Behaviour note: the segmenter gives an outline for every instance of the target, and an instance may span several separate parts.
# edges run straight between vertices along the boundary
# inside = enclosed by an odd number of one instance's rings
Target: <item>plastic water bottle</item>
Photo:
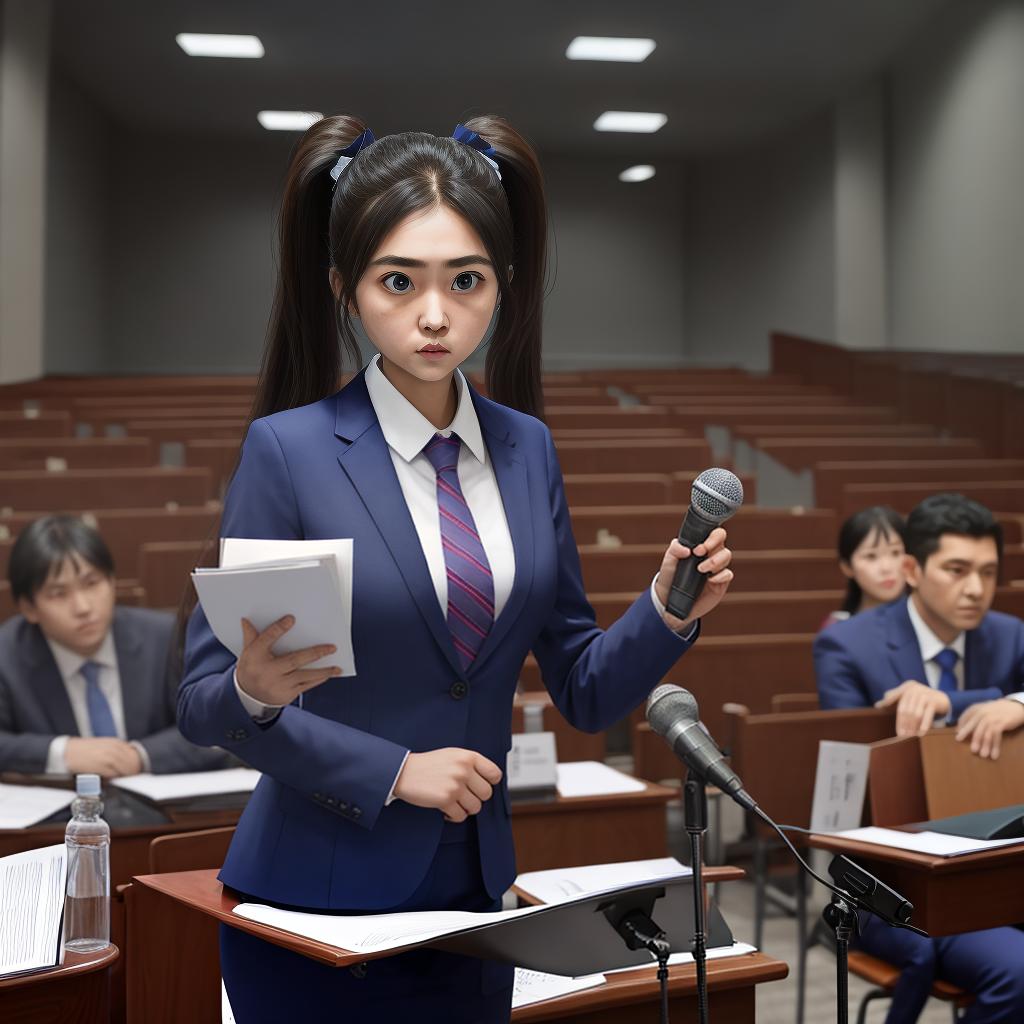
[[[103,949],[109,945],[110,920],[109,901],[109,862],[110,828],[101,816],[102,806],[99,775],[82,773],[76,777],[76,798],[72,804],[72,817],[67,826],[65,836],[68,863],[65,911],[65,947],[78,953]]]

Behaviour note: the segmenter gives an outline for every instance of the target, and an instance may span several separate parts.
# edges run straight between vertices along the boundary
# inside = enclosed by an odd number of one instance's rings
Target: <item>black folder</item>
[[[425,943],[435,948],[480,958],[500,960],[541,972],[574,977],[612,969],[656,963],[651,953],[644,949],[630,950],[608,918],[616,918],[633,909],[643,910],[666,933],[672,952],[691,952],[694,929],[694,911],[692,877],[633,887],[571,902],[547,905],[532,914],[485,925]],[[710,948],[733,945],[733,936],[716,906],[708,905],[706,946]]]
[[[949,835],[984,840],[999,839],[1024,838],[1024,803],[1004,807],[916,823],[908,827],[914,831],[931,831]]]

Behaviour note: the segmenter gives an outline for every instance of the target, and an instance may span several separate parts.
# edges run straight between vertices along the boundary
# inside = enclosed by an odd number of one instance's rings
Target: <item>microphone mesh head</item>
[[[724,468],[711,468],[702,472],[694,482],[691,493],[691,505],[707,518],[719,522],[723,522],[733,515],[743,503],[743,490],[742,483],[736,475]]]
[[[661,684],[650,693],[646,707],[646,717],[653,730],[664,737],[673,724],[682,719],[689,721],[699,721],[699,711],[697,701],[689,691],[673,684]]]

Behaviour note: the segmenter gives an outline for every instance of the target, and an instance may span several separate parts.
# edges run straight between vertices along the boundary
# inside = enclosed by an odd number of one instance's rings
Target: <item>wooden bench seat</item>
[[[131,506],[142,507],[164,506],[171,502],[181,505],[200,506],[214,495],[210,470],[199,468],[146,468],[71,469],[57,473],[34,470],[0,471],[0,508],[41,513]]]
[[[64,437],[56,438],[0,439],[0,470],[22,469],[29,470],[42,470],[50,468],[48,461],[57,460],[63,463],[65,468],[118,468],[155,466],[157,462],[156,448],[150,440],[145,438],[97,438]]]

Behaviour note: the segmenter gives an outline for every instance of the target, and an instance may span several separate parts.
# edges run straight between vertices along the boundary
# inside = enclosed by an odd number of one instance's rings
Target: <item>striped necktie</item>
[[[939,665],[941,670],[938,685],[938,689],[948,694],[954,694],[958,692],[958,687],[955,669],[960,656],[953,648],[945,648],[934,656],[933,660]]]
[[[448,587],[447,624],[464,670],[471,664],[489,632],[494,620],[494,590],[492,573],[470,510],[463,495],[457,472],[461,441],[454,432],[448,439],[438,434],[422,449],[437,473],[437,495],[441,537]]]
[[[99,673],[100,667],[96,662],[87,661],[81,665],[80,672],[87,682],[86,695],[86,701],[92,735],[96,737],[116,737],[117,733],[111,709],[109,704],[99,685]]]

